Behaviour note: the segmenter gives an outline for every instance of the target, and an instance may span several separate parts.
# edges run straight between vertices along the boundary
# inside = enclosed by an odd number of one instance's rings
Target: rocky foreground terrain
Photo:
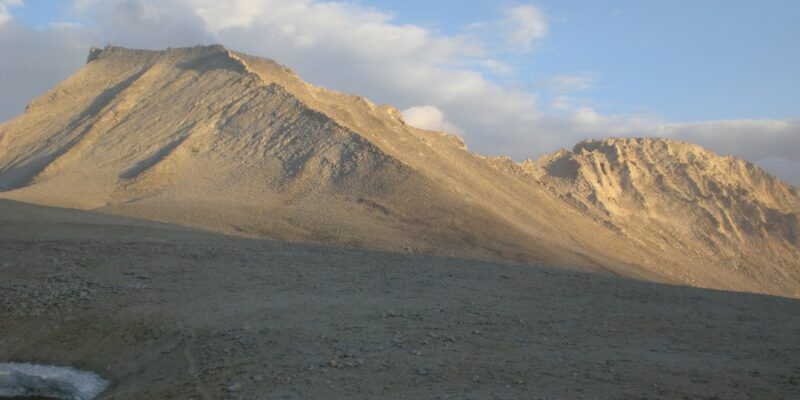
[[[96,372],[112,383],[101,399],[299,399],[304,398],[491,399],[795,399],[800,391],[800,305],[795,299],[642,282],[609,275],[536,266],[247,239],[88,212],[56,209],[0,200],[0,360],[72,366]]]
[[[86,66],[30,104],[23,115],[0,125],[0,197],[38,204],[97,211],[205,229],[233,235],[396,252],[533,263],[569,269],[610,273],[648,281],[800,297],[800,193],[749,162],[715,154],[696,145],[660,139],[611,139],[578,143],[574,149],[521,163],[502,157],[486,157],[469,152],[458,137],[409,127],[395,108],[311,85],[276,62],[213,46],[147,51],[110,47],[92,50]]]
[[[25,113],[0,127],[0,362],[49,364],[96,372],[111,383],[104,399],[432,398],[437,399],[796,399],[800,386],[800,193],[751,163],[718,155],[692,144],[653,138],[591,139],[537,160],[521,162],[470,153],[458,137],[409,127],[394,108],[310,85],[279,63],[213,46],[147,51],[110,47],[92,50],[86,66],[29,105]]]

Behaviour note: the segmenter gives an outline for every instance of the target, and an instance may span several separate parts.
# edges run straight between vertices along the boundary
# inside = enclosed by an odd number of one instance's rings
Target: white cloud
[[[462,130],[445,118],[445,114],[438,108],[430,105],[424,106],[417,106],[406,109],[402,111],[402,116],[407,124],[418,128],[435,131],[439,131],[457,134],[461,134]]]
[[[74,29],[78,29],[83,28],[82,24],[78,22],[59,21],[55,22],[48,23],[48,28],[55,30]]]
[[[201,18],[197,16],[196,12],[181,0],[167,0],[163,1],[147,0],[73,0],[75,14],[89,21],[97,30],[96,46],[111,43],[123,46],[155,49],[159,48],[187,46],[202,44],[211,44],[214,40]]]
[[[550,101],[548,105],[549,109],[548,111],[558,115],[564,115],[564,113],[574,112],[582,107],[597,107],[597,103],[594,99],[587,97],[577,97],[561,93],[563,94],[556,94]]]
[[[800,187],[800,120],[735,120],[664,124],[653,129],[650,133],[654,136],[668,137],[699,144],[722,155],[732,155],[758,163],[770,172],[795,185]]]
[[[558,93],[563,93],[588,90],[594,88],[600,76],[594,72],[583,72],[576,74],[561,74],[550,77],[538,82],[536,86],[548,89]]]
[[[91,31],[70,25],[56,25],[40,30],[22,26],[13,21],[0,25],[0,61],[0,121],[21,113],[26,105],[35,97],[43,93],[78,69],[85,61],[90,43]]]
[[[495,74],[500,75],[506,76],[514,74],[514,69],[506,63],[498,60],[492,59],[487,59],[479,61],[479,66],[483,67],[488,71]]]
[[[544,14],[538,7],[528,4],[523,4],[512,7],[506,9],[506,22],[508,26],[507,40],[511,44],[519,46],[523,48],[528,48],[534,44],[534,42],[545,37],[548,31],[548,24]]]
[[[800,162],[800,120],[724,120],[687,123],[675,123],[662,125],[653,130],[654,135],[674,138],[692,142],[702,145],[722,154],[729,154],[757,161],[772,156],[778,156],[794,162]]]

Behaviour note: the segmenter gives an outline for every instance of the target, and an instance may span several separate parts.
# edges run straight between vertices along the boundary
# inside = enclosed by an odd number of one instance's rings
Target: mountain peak
[[[647,147],[666,150],[680,148],[690,148],[701,151],[706,151],[700,146],[694,144],[666,138],[648,137],[610,137],[601,139],[586,139],[576,144],[572,151],[576,153],[583,151],[593,151],[613,148],[620,149],[636,147],[635,148]]]
[[[800,246],[800,197],[794,189],[750,162],[728,156],[722,157],[698,145],[666,139],[652,138],[611,138],[599,140],[588,140],[577,144],[571,152],[563,151],[537,160],[536,165],[541,171],[540,181],[583,214],[602,222],[633,240],[644,240],[649,246],[662,247],[682,243],[684,250],[725,261],[732,266],[756,263],[755,259],[762,258],[762,268],[793,264],[792,258]],[[768,246],[775,248],[782,247],[788,250],[765,255],[762,249]],[[763,258],[770,258],[771,262],[763,262]],[[781,254],[792,254],[785,259]]]
[[[164,50],[157,50],[137,49],[118,46],[111,44],[107,44],[104,48],[94,47],[90,47],[87,63],[100,58],[113,55],[134,57],[143,53],[156,54],[164,54],[173,53],[188,55],[195,53],[219,53],[230,52],[227,48],[221,44],[201,45],[188,47],[168,48]]]
[[[293,70],[271,59],[253,56],[230,50],[219,44],[179,48],[169,48],[160,51],[132,49],[110,45],[102,49],[92,48],[89,53],[88,62],[104,60],[112,64],[120,65],[170,63],[184,69],[192,69],[202,72],[217,68],[223,68],[255,78],[261,86],[278,85],[309,107],[325,114],[343,126],[368,136],[372,133],[386,130],[386,124],[394,128],[405,125],[400,110],[388,105],[377,105],[361,95],[351,95],[315,86],[306,82]],[[445,140],[465,149],[463,141],[453,135],[443,135]],[[375,126],[375,117],[383,122],[379,126]],[[351,108],[359,109],[359,113],[350,112]],[[370,115],[365,120],[364,115]],[[348,107],[341,107],[346,103]]]
[[[575,145],[572,152],[561,152],[557,158],[592,160],[583,167],[599,167],[601,175],[608,174],[607,169],[621,171],[626,174],[638,171],[637,177],[650,175],[654,177],[663,176],[664,171],[662,167],[672,172],[681,173],[696,172],[698,178],[708,178],[729,186],[754,186],[765,185],[781,187],[781,191],[792,191],[792,188],[751,162],[730,156],[721,156],[697,144],[663,138],[641,137],[622,137],[624,138],[589,139]],[[589,168],[582,171],[588,174],[593,174],[594,168]],[[548,161],[543,159],[542,164],[553,165]],[[601,180],[599,175],[595,181]]]

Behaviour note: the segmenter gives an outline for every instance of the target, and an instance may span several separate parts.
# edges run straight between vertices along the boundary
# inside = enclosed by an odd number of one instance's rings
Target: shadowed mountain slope
[[[407,127],[396,109],[310,85],[274,61],[232,52],[218,45],[160,51],[132,50],[114,47],[93,51],[86,66],[45,95],[33,101],[24,114],[0,126],[0,189],[4,197],[47,205],[88,209],[204,228],[225,233],[299,241],[313,241],[369,248],[533,262],[572,268],[602,270],[645,279],[797,296],[800,286],[800,252],[798,248],[798,192],[748,163],[718,157],[695,146],[657,140],[626,140],[625,154],[636,154],[636,160],[615,156],[613,142],[585,142],[572,153],[562,152],[535,162],[516,164],[505,158],[487,158],[468,152],[458,137]]]

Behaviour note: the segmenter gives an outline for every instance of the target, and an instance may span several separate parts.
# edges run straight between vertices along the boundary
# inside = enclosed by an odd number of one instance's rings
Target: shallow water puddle
[[[32,397],[65,400],[91,400],[107,388],[109,382],[92,372],[82,371],[69,367],[65,367],[19,363],[0,363],[0,398],[27,398]]]

